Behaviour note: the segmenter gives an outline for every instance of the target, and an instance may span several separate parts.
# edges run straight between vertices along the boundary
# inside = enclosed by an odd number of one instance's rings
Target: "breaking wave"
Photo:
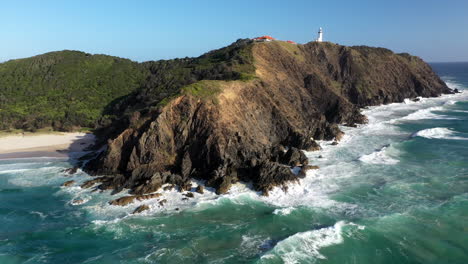
[[[364,155],[359,158],[360,161],[370,164],[382,164],[393,165],[399,163],[399,160],[393,158],[387,155],[387,147],[386,147],[381,148],[381,149],[370,154]]]
[[[412,135],[412,137],[421,137],[431,139],[440,139],[459,140],[468,140],[468,138],[464,137],[456,136],[456,132],[448,128],[445,128],[437,127],[435,128],[425,129],[417,132]]]
[[[317,259],[326,259],[320,252],[320,249],[338,244],[343,243],[344,239],[343,234],[350,235],[357,230],[361,230],[365,227],[351,223],[347,223],[344,221],[338,221],[334,226],[298,233],[297,233],[281,241],[269,252],[261,257],[260,263],[268,263],[273,260],[280,260],[286,263],[315,263]],[[350,232],[344,232],[344,227],[349,227],[351,228]]]

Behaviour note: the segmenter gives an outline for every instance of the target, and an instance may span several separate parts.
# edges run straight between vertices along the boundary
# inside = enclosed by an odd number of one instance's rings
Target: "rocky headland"
[[[225,48],[210,52],[198,58],[151,62],[144,64],[150,73],[139,89],[112,105],[115,116],[111,121],[98,123],[96,131],[99,140],[94,153],[85,157],[84,169],[92,175],[103,176],[95,179],[87,187],[99,184],[97,188],[103,190],[111,189],[116,193],[128,188],[133,196],[124,199],[130,200],[139,199],[157,191],[165,184],[177,185],[182,190],[191,190],[190,179],[205,180],[206,185],[215,188],[218,195],[228,192],[232,184],[241,181],[253,183],[253,188],[266,195],[274,186],[281,186],[304,177],[306,169],[317,169],[309,164],[302,150],[320,150],[317,140],[340,140],[343,134],[338,125],[355,126],[366,122],[366,117],[360,113],[360,108],[367,106],[401,102],[406,98],[431,97],[452,92],[424,61],[408,54],[396,54],[387,49],[362,46],[348,47],[326,42],[322,43],[313,42],[299,45],[278,41],[257,43],[247,40],[240,40]],[[113,201],[117,204],[123,201]]]

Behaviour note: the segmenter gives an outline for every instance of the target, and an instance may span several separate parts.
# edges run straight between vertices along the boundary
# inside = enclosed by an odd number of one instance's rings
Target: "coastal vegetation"
[[[46,127],[52,127],[56,130],[76,130],[82,127],[93,127],[95,122],[103,113],[103,109],[111,102],[117,98],[123,96],[140,87],[147,74],[140,65],[129,60],[103,55],[93,55],[82,52],[65,50],[65,51],[48,53],[30,58],[13,60],[0,64],[0,129],[4,130],[13,129],[21,129],[32,131]]]
[[[21,129],[27,131],[34,131],[46,127],[61,131],[76,131],[82,128],[93,128],[105,126],[116,118],[150,106],[156,106],[163,100],[167,101],[175,95],[180,93],[183,87],[200,95],[212,93],[212,85],[205,86],[205,82],[196,83],[203,80],[251,80],[254,69],[249,53],[245,48],[248,41],[240,40],[228,47],[210,52],[197,58],[188,58],[137,63],[126,59],[103,55],[93,55],[82,52],[68,50],[48,53],[30,58],[13,60],[0,64],[0,130],[8,130]]]

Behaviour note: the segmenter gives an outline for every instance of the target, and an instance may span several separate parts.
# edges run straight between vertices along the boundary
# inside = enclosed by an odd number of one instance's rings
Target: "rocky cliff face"
[[[255,189],[267,194],[273,186],[280,186],[304,176],[304,172],[308,167],[308,160],[299,149],[314,150],[321,148],[315,140],[339,140],[343,134],[337,125],[342,124],[351,126],[366,122],[366,117],[360,114],[359,108],[364,106],[400,102],[405,98],[437,96],[452,92],[422,59],[405,54],[395,54],[388,50],[379,48],[341,46],[330,43],[312,43],[297,45],[277,41],[268,43],[250,43],[243,48],[255,69],[254,77],[227,81],[219,80],[202,80],[181,88],[180,92],[155,108],[135,111],[127,127],[109,128],[119,132],[107,139],[106,149],[86,164],[85,170],[95,175],[110,175],[102,178],[99,188],[121,190],[128,187],[135,194],[152,193],[166,183],[178,184],[183,190],[189,188],[189,178],[205,179],[207,185],[215,187],[218,193],[226,193],[235,181],[252,181]],[[294,174],[290,169],[295,166],[303,168],[299,174]]]

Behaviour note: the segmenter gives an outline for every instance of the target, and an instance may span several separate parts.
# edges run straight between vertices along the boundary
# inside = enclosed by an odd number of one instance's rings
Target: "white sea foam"
[[[23,172],[33,170],[31,169],[13,169],[9,170],[4,170],[0,171],[0,174],[14,174]]]
[[[395,124],[400,121],[430,118],[448,118],[442,113],[455,102],[468,99],[468,93],[464,92],[456,95],[449,95],[436,98],[421,98],[417,103],[407,99],[404,103],[395,103],[387,105],[370,107],[362,111],[369,119],[369,123],[356,128],[342,127],[346,135],[337,146],[330,145],[330,142],[321,142],[323,149],[319,151],[306,153],[312,164],[321,166],[319,170],[308,171],[306,178],[297,183],[290,183],[287,194],[280,188],[275,188],[270,192],[268,197],[261,196],[250,188],[249,184],[235,184],[226,195],[217,196],[212,189],[206,187],[203,195],[194,192],[195,197],[187,200],[182,200],[185,196],[176,190],[168,191],[161,191],[164,195],[158,199],[139,201],[124,207],[108,205],[108,201],[128,194],[124,192],[118,195],[112,196],[110,191],[92,193],[90,189],[82,189],[78,187],[60,188],[59,194],[68,193],[71,204],[75,200],[82,199],[86,202],[79,207],[89,212],[96,225],[114,224],[128,217],[140,217],[130,213],[141,204],[148,204],[150,208],[141,215],[148,215],[159,214],[163,212],[174,213],[185,210],[202,210],[228,202],[243,204],[255,202],[264,202],[281,208],[273,212],[278,215],[287,215],[293,212],[296,206],[307,206],[341,212],[353,212],[359,209],[356,205],[332,200],[331,195],[339,191],[348,179],[359,175],[361,164],[357,161],[392,165],[398,162],[398,153],[393,153],[394,149],[386,148],[373,152],[384,144],[390,144],[396,141],[404,140],[409,136],[406,132],[402,132]],[[77,180],[77,185],[91,178],[81,171],[68,179]],[[15,183],[32,186],[36,184],[34,178],[26,172],[26,177],[22,176],[23,181]],[[164,206],[158,205],[161,199],[168,200]],[[57,178],[56,183],[61,184],[65,179]],[[5,167],[4,169],[16,169],[25,167]],[[38,182],[44,183],[43,179],[36,177]],[[194,181],[193,186],[204,183]],[[371,154],[362,156],[362,152]]]
[[[383,147],[383,148],[379,150],[369,154],[361,156],[359,159],[361,161],[370,164],[382,164],[393,165],[399,163],[399,160],[398,160],[387,155],[387,147]]]
[[[445,128],[437,127],[435,128],[425,129],[417,132],[411,136],[414,137],[422,137],[430,139],[441,139],[460,140],[468,140],[468,137],[464,137],[456,136],[456,132],[448,128]]]
[[[85,197],[81,198],[75,198],[70,201],[70,204],[73,205],[81,205],[87,203],[90,199],[91,201],[91,197]]]
[[[296,208],[294,207],[285,207],[287,208],[283,208],[275,209],[273,212],[273,214],[280,215],[288,215],[292,213]]]
[[[421,109],[397,120],[395,121],[406,120],[412,120],[433,119],[443,119],[454,120],[459,118],[453,117],[449,117],[445,115],[441,114],[433,113],[436,111],[442,111],[447,110],[442,107],[444,106],[433,106],[435,107],[430,107],[425,109]]]
[[[344,239],[344,234],[343,229],[347,227],[355,230],[350,231],[345,235],[351,235],[358,230],[360,230],[364,227],[351,223],[347,223],[343,221],[339,221],[333,226],[305,232],[297,233],[281,241],[268,253],[261,257],[260,263],[266,263],[274,259],[278,259],[285,263],[315,263],[319,259],[326,259],[320,252],[320,249],[338,244],[343,243]]]
[[[242,240],[238,250],[243,255],[249,255],[253,256],[258,254],[262,248],[265,249],[265,248],[270,249],[271,247],[270,243],[270,238],[268,237],[264,237],[260,235],[242,235]]]
[[[352,213],[361,210],[356,205],[332,200],[331,196],[342,188],[343,184],[349,184],[349,178],[361,176],[361,165],[358,161],[368,164],[375,164],[392,165],[399,162],[398,157],[402,154],[394,146],[382,148],[382,145],[391,144],[407,140],[410,134],[397,126],[401,122],[425,119],[450,119],[455,118],[444,114],[455,102],[468,100],[468,93],[462,89],[462,93],[448,95],[432,98],[421,98],[416,102],[409,100],[404,103],[394,103],[386,105],[369,107],[361,112],[369,118],[368,124],[358,126],[358,128],[340,127],[345,133],[345,137],[336,147],[327,142],[319,142],[322,147],[320,151],[306,153],[313,165],[320,165],[320,170],[306,172],[308,176],[297,183],[290,183],[288,193],[283,192],[281,188],[275,188],[270,192],[268,197],[259,197],[262,201],[281,207],[294,207],[300,205]],[[363,157],[362,153],[370,153]]]
[[[454,89],[462,90],[465,88],[462,85],[451,78],[449,77],[446,77],[442,79],[445,79],[445,82],[449,88]]]
[[[17,186],[26,187],[35,187],[39,186],[52,185],[57,183],[58,179],[56,176],[63,167],[54,166],[52,167],[44,167],[33,169],[29,169],[13,172],[9,172],[14,175],[8,179],[9,183]]]
[[[29,212],[34,215],[38,215],[42,220],[46,218],[47,216],[47,215],[41,212],[37,211],[31,211],[33,212]]]

